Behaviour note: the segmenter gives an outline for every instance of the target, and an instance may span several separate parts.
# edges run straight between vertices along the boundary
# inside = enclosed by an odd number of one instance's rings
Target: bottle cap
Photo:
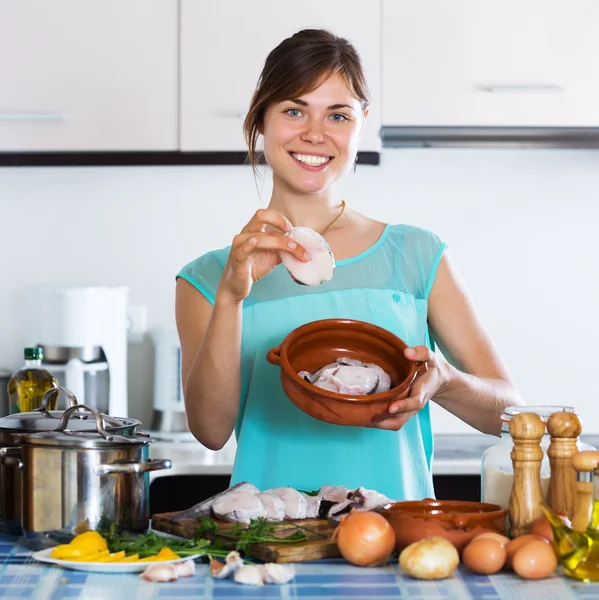
[[[32,348],[25,348],[24,352],[24,356],[25,360],[43,360],[43,351],[41,347],[34,347]]]

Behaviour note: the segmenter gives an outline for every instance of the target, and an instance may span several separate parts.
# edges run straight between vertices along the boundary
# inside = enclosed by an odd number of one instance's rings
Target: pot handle
[[[117,441],[130,442],[131,439],[120,435],[107,433],[105,429],[103,416],[99,411],[92,407],[82,404],[77,404],[65,410],[61,417],[60,422],[55,431],[57,432],[61,432],[65,430],[72,415],[75,411],[86,410],[90,412],[94,418],[96,423],[96,432],[108,441]],[[87,414],[83,417],[87,418]]]
[[[281,347],[280,345],[276,347],[269,350],[266,357],[268,362],[272,364],[280,366],[281,364],[281,360],[280,355]]]
[[[101,464],[94,467],[95,475],[118,474],[124,474],[143,473],[167,469],[169,469],[173,466],[171,460],[167,459],[150,459],[146,461],[137,463],[123,463]]]
[[[79,404],[77,399],[73,392],[65,387],[61,386],[56,386],[51,388],[45,392],[42,398],[41,406],[36,410],[45,414],[49,413],[48,412],[48,408],[51,398],[54,394],[58,394],[62,391],[68,399],[70,407],[72,407]],[[80,418],[88,418],[85,416],[80,416]]]
[[[0,450],[0,463],[2,463],[11,466],[15,466],[20,469],[22,469],[23,465],[21,458],[21,447],[2,447]]]

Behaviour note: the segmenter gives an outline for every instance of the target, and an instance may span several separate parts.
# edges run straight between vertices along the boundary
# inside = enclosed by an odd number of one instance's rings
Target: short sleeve
[[[407,225],[401,227],[398,232],[400,238],[397,242],[397,247],[400,252],[400,276],[405,286],[416,298],[427,299],[432,288],[440,262],[447,245],[436,233],[425,229]]]
[[[226,248],[205,254],[184,266],[177,275],[176,278],[182,278],[192,285],[213,305],[215,301],[217,289],[223,273],[224,268],[230,248]]]

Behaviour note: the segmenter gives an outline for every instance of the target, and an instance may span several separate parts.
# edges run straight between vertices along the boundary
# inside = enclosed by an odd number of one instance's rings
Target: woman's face
[[[366,117],[360,103],[351,93],[341,75],[334,74],[322,82],[315,90],[300,97],[275,104],[267,109],[264,119],[264,150],[266,159],[275,176],[295,191],[305,193],[316,193],[324,190],[340,178],[353,164]]]

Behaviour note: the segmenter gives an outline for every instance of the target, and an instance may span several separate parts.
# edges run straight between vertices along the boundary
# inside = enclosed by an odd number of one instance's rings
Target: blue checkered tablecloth
[[[8,599],[27,598],[38,600],[76,599],[95,600],[170,600],[254,600],[265,599],[288,600],[345,600],[349,599],[372,600],[394,599],[429,600],[434,599],[455,600],[599,600],[599,584],[585,584],[557,575],[542,581],[525,581],[513,575],[476,576],[462,568],[449,579],[435,582],[426,582],[407,578],[401,572],[395,563],[384,568],[366,569],[352,566],[338,559],[296,564],[296,578],[286,585],[267,585],[261,588],[213,579],[208,573],[207,564],[198,564],[195,576],[168,583],[152,583],[141,580],[138,574],[99,574],[68,570],[38,563],[31,558],[31,552],[19,543],[17,538],[0,535],[0,598]]]

